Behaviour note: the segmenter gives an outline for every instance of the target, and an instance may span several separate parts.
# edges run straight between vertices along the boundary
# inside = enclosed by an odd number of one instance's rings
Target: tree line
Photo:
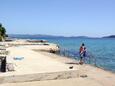
[[[0,22],[0,41],[5,41],[5,39],[7,35],[6,36],[6,31],[5,26],[4,28]]]

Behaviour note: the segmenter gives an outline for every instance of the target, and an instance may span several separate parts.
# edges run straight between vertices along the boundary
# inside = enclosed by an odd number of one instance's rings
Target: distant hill
[[[109,35],[111,36],[106,36],[102,38],[115,38],[115,35]]]
[[[68,38],[91,38],[93,37],[83,36],[71,36]]]
[[[36,35],[28,34],[8,34],[9,37],[14,38],[25,38],[23,39],[28,38],[90,38],[92,37],[82,36],[71,36],[69,37],[61,36],[47,35],[35,34]]]
[[[57,36],[47,35],[35,34],[36,35],[28,34],[8,34],[9,37],[14,38],[25,38],[23,39],[28,38],[48,38],[61,37],[65,37],[63,36]]]

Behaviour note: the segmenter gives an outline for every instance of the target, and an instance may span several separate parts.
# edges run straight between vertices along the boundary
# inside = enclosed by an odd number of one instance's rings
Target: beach
[[[0,73],[0,86],[22,86],[26,85],[31,86],[77,86],[99,86],[115,86],[115,74],[104,70],[87,64],[79,65],[77,61],[73,59],[47,52],[46,51],[51,49],[58,50],[57,47],[58,46],[54,44],[44,45],[36,45],[38,44],[31,45],[24,42],[21,45],[21,42],[15,42],[20,44],[20,46],[17,46],[18,44],[17,45],[8,47],[7,49],[9,52],[8,59],[7,59],[9,64],[10,63],[12,62],[15,66],[15,70],[13,71],[8,71],[4,73]],[[15,59],[17,58],[22,58],[20,59]],[[71,67],[73,68],[70,68]]]
[[[1,13],[0,14],[0,86],[59,86],[115,86],[115,0],[0,0],[0,9]]]

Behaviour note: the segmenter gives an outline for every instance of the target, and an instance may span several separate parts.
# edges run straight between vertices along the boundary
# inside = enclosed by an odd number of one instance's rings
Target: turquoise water
[[[62,48],[65,48],[70,50],[74,50],[75,52],[75,53],[79,51],[79,46],[80,48],[81,43],[85,43],[86,47],[87,47],[87,51],[92,53],[95,58],[96,58],[96,62],[98,67],[101,67],[105,69],[110,71],[115,72],[115,39],[113,38],[114,39],[110,38],[69,38],[57,37],[49,38],[45,37],[41,38],[36,38],[32,37],[30,38],[29,36],[29,39],[44,39],[49,41],[50,42],[56,43],[60,45],[59,46]],[[28,38],[27,36],[26,38]]]
[[[87,48],[87,51],[91,52],[96,59],[96,63],[98,67],[101,67],[105,69],[110,71],[115,72],[115,39],[100,38],[96,39],[95,37],[95,39],[81,38],[55,38],[51,39],[46,39],[49,40],[51,42],[59,44],[61,47],[72,50],[74,49],[77,53],[79,50],[79,48],[81,44],[82,43],[84,42]]]

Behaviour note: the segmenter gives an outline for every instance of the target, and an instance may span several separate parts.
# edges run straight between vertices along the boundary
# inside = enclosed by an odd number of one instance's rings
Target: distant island
[[[62,36],[50,35],[36,34],[8,34],[9,37],[14,38],[92,38],[94,37],[82,36],[67,36],[69,37],[65,36]]]
[[[106,36],[102,38],[115,38],[115,35],[109,35],[111,36]]]
[[[60,37],[61,38],[65,36],[58,36],[50,35],[38,34],[8,34],[9,37],[14,38],[51,38]]]
[[[81,36],[67,36],[69,37],[65,36],[61,36],[51,35],[37,34],[9,34],[7,35],[11,38],[25,38],[23,39],[28,38],[115,38],[115,35],[106,36],[102,37],[95,37]]]

